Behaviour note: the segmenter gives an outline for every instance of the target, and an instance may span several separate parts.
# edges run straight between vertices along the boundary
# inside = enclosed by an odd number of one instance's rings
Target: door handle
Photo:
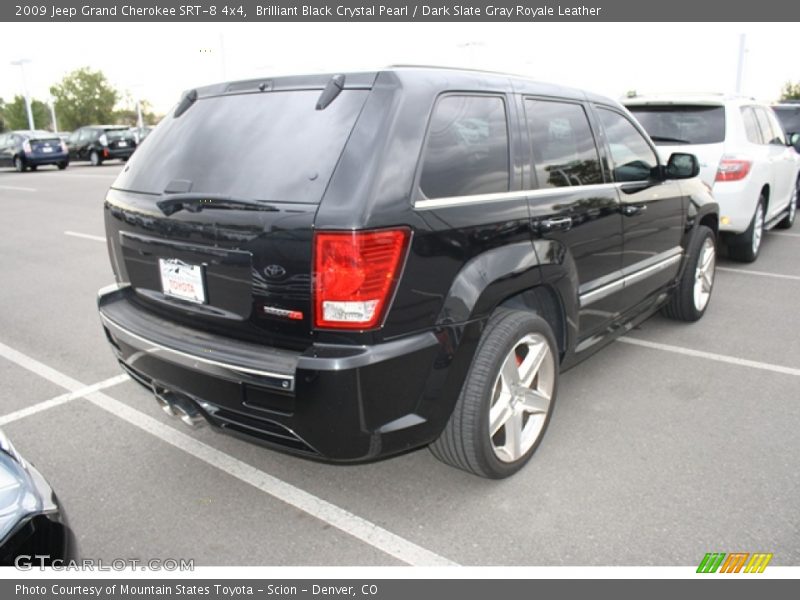
[[[571,228],[572,224],[572,217],[559,217],[557,218],[544,219],[540,224],[539,228],[542,232],[546,232],[558,230],[567,230]]]
[[[622,207],[621,211],[624,216],[634,216],[646,211],[648,206],[644,204],[634,205],[630,204]]]

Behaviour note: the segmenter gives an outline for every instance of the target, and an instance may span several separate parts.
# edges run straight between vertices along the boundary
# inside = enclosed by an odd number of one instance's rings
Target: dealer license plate
[[[162,287],[164,294],[197,303],[206,303],[206,296],[202,266],[188,264],[176,259],[159,259],[159,263]]]

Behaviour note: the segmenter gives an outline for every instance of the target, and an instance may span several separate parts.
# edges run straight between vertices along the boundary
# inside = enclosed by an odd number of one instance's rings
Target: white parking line
[[[114,399],[99,391],[95,391],[85,395],[86,400],[165,442],[238,479],[334,527],[399,560],[414,566],[455,566],[454,562],[420,546],[348,511],[268,474],[206,444]],[[0,342],[0,356],[50,381],[75,393],[87,387],[76,380]]]
[[[7,190],[16,191],[35,192],[38,191],[34,188],[26,187],[10,186],[0,185],[0,189]]]
[[[745,359],[682,347],[664,344],[625,336],[617,339],[617,341],[629,344],[693,357],[702,358],[719,362],[752,368],[793,376],[800,377],[800,369]]]
[[[122,374],[80,389],[76,391],[66,393],[10,413],[0,416],[0,427],[34,414],[59,406],[68,402],[85,396],[91,393],[117,385],[130,379],[127,374]]]
[[[721,267],[716,267],[717,271],[729,272],[764,277],[770,277],[778,279],[800,281],[800,276],[790,275],[753,270],[737,268]]]
[[[64,235],[80,238],[87,239],[100,242],[106,242],[106,238],[102,236],[98,236],[94,235],[77,232],[69,231],[64,231]]]

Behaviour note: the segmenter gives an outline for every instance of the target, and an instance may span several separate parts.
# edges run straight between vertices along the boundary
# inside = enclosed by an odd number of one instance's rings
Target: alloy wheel
[[[752,252],[755,256],[759,250],[763,235],[764,217],[764,207],[760,202],[756,209],[756,213],[754,219],[752,237]]]
[[[540,436],[547,421],[555,384],[555,360],[545,336],[535,333],[526,335],[515,344],[503,362],[495,382],[489,413],[489,433],[494,454],[500,461],[509,463],[521,459],[534,445]]]
[[[712,239],[706,237],[699,255],[695,271],[695,282],[693,292],[694,304],[697,311],[703,311],[708,303],[713,285],[715,271],[716,253],[714,242]]]

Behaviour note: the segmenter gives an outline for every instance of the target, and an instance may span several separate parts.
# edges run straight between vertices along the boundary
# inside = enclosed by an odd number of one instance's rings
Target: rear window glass
[[[108,140],[112,140],[132,138],[134,134],[127,129],[108,129],[110,130],[105,130],[105,134]]]
[[[440,198],[480,194],[504,192],[509,190],[509,155],[507,122],[504,102],[501,97],[487,96],[453,96],[442,97],[435,107],[428,134],[420,183],[421,190],[429,198]]]
[[[188,180],[193,193],[217,193],[237,198],[306,203],[319,203],[369,90],[345,90],[323,111],[314,108],[322,90],[301,90],[202,98],[176,119],[170,113],[148,137],[146,143],[135,154],[113,187],[132,191],[161,194],[173,180]]]
[[[725,110],[723,106],[660,105],[649,105],[645,106],[632,106],[628,107],[648,133],[652,140],[657,144],[665,145],[674,144],[708,144],[724,142],[725,136]]]
[[[774,110],[785,131],[790,134],[800,132],[800,106],[796,107],[773,107]]]

